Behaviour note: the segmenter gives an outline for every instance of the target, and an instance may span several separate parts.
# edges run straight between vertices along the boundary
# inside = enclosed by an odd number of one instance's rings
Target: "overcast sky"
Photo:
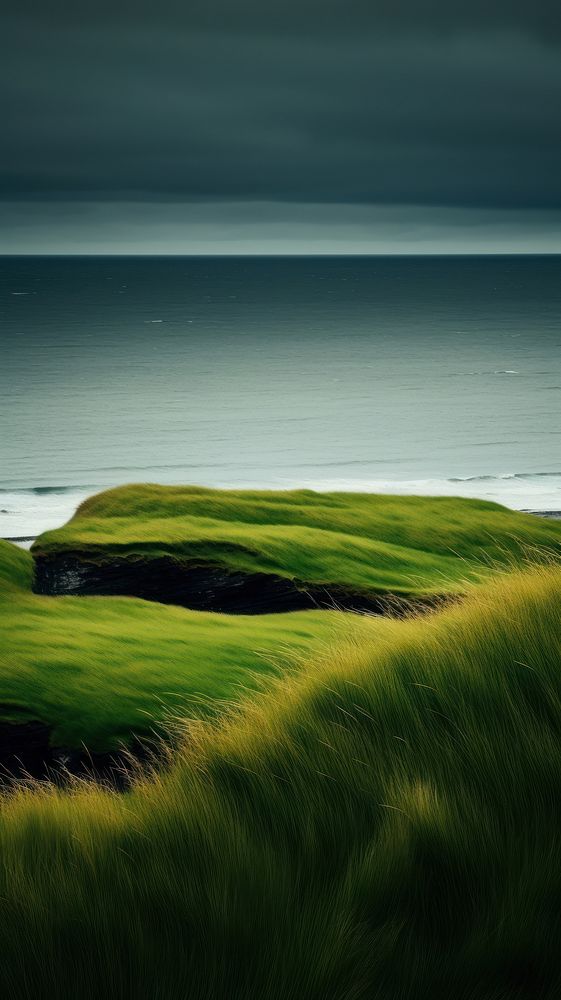
[[[500,249],[561,251],[561,4],[542,0],[470,2],[399,0],[220,0],[197,3],[74,4],[63,0],[22,4],[0,23],[0,79],[4,95],[0,171],[1,252],[151,252],[344,251]]]

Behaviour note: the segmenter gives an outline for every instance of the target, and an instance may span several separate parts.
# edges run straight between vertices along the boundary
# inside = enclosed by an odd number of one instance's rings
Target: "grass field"
[[[561,609],[560,526],[479,502],[334,494],[253,494],[144,486],[111,491],[88,500],[69,525],[38,540],[36,551],[89,551],[97,558],[120,554],[217,560],[232,567],[360,588],[423,593],[464,592],[464,600],[427,615],[400,620],[321,611],[245,617],[219,615],[122,597],[46,597],[31,593],[31,557],[13,546],[0,543],[0,688],[3,718],[38,718],[53,725],[53,742],[102,750],[167,718],[184,715],[184,734],[168,768],[122,794],[79,782],[72,788],[24,787],[0,797],[0,996],[15,1000],[310,1000],[555,1000],[561,993]]]
[[[561,553],[561,523],[520,514],[493,503],[455,498],[400,497],[353,493],[278,492],[214,490],[197,487],[167,487],[143,484],[117,488],[87,499],[64,527],[41,535],[32,548],[36,555],[79,552],[94,561],[110,561],[112,556],[141,557],[147,560],[169,555],[184,562],[217,564],[231,570],[275,574],[303,584],[333,586],[364,595],[389,592],[417,596],[463,592],[468,582],[488,577],[490,566],[517,563],[541,549]]]
[[[285,615],[229,616],[200,612],[128,598],[74,597],[43,597],[31,593],[32,559],[28,553],[0,540],[0,719],[18,721],[30,718],[53,726],[52,745],[70,747],[85,745],[92,751],[112,749],[135,733],[144,737],[170,713],[188,715],[204,713],[239,695],[243,689],[257,686],[261,677],[298,664],[319,649],[341,641],[347,631],[366,636],[381,628],[374,620],[340,612],[297,612]]]
[[[96,1000],[100,998],[176,1000],[439,1000],[505,1000],[558,997],[561,987],[561,842],[559,836],[561,789],[561,570],[544,568],[504,576],[472,593],[462,604],[417,620],[384,622],[384,634],[318,654],[299,672],[246,701],[220,724],[197,723],[171,770],[121,796],[96,788],[18,792],[1,802],[0,817],[0,994],[13,1000]]]

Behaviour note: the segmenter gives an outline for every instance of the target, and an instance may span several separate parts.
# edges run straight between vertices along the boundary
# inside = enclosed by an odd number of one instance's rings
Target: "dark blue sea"
[[[82,497],[103,487],[134,481],[282,488],[297,487],[476,496],[496,500],[516,508],[561,509],[561,257],[415,257],[155,258],[0,258],[0,536],[27,536],[66,520]]]

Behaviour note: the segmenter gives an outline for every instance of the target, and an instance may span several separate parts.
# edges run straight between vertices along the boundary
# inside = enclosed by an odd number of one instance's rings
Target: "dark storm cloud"
[[[483,30],[514,30],[546,37],[561,32],[561,18],[557,0],[439,0],[165,0],[159,3],[149,0],[101,0],[87,4],[69,0],[49,0],[48,4],[35,0],[20,0],[17,11],[29,21],[51,25],[77,24],[81,26],[99,25],[104,28],[122,26],[129,28],[140,21],[147,25],[172,26],[175,30],[226,29],[230,32],[279,32],[291,34],[335,32],[339,37],[342,33],[368,30],[420,30],[438,34],[467,29]]]
[[[59,0],[4,20],[0,74],[5,94],[0,186],[4,198],[205,199],[444,204],[541,208],[561,206],[561,57],[559,5],[529,2],[452,4],[441,2],[350,2],[220,3],[118,5],[117,11],[100,2],[88,12]]]

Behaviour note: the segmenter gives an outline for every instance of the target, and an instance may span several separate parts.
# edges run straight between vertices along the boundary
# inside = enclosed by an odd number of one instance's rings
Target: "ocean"
[[[471,496],[494,500],[518,509],[561,510],[561,256],[406,257],[137,257],[0,258],[0,537],[29,537],[65,521],[84,497],[108,486],[137,481],[240,487],[304,488]]]

